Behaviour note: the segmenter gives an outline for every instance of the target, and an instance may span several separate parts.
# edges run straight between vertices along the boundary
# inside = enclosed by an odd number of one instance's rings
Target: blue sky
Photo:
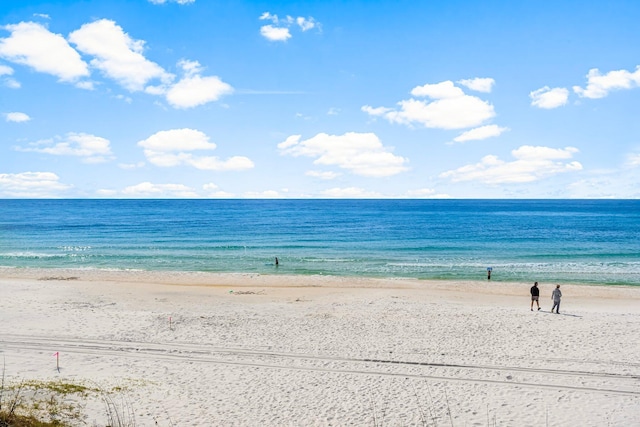
[[[640,190],[640,1],[300,1],[296,2],[188,0],[32,1],[0,2],[0,198],[639,198]]]

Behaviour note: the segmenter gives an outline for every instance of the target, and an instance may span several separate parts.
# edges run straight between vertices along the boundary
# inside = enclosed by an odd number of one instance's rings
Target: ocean
[[[640,285],[640,200],[92,200],[32,200],[0,199],[0,268],[60,268],[168,271],[234,272],[265,274],[324,275],[459,280],[486,280],[487,268],[492,268],[491,281],[511,281],[625,285]]]

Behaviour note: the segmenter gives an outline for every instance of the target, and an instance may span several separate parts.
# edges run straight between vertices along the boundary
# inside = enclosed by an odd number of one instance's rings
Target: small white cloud
[[[368,105],[366,105],[361,107],[361,110],[366,113],[373,116],[383,116],[387,113],[393,111],[393,109],[392,108],[380,107],[375,107],[375,108]]]
[[[21,87],[20,83],[16,80],[10,77],[6,77],[13,75],[14,71],[11,67],[4,65],[0,65],[0,77],[4,77],[2,80],[3,85],[9,88],[13,89],[17,89]]]
[[[209,137],[202,132],[194,129],[184,128],[158,132],[146,139],[138,142],[138,146],[143,147],[145,156],[150,163],[160,167],[173,167],[183,165],[191,166],[203,170],[228,171],[240,171],[254,168],[253,162],[246,157],[236,156],[223,160],[210,156],[196,156],[188,152],[199,150],[212,150],[216,149],[216,144],[209,142]]]
[[[157,79],[166,84],[170,82],[174,77],[157,64],[146,59],[143,55],[145,41],[134,40],[119,26],[112,20],[102,19],[83,26],[69,35],[69,39],[81,52],[95,57],[89,64],[98,69],[106,76],[116,81],[131,92],[143,90],[151,80]]]
[[[165,131],[159,131],[148,138],[139,142],[138,145],[146,149],[161,152],[181,151],[204,150],[214,150],[217,144],[209,142],[209,137],[201,131],[187,128],[176,129]]]
[[[500,135],[509,129],[505,127],[500,127],[496,125],[487,125],[472,129],[463,133],[454,139],[455,142],[464,142],[474,140],[483,140],[492,137],[496,137]]]
[[[327,115],[337,115],[342,111],[338,108],[332,107],[328,110]]]
[[[381,198],[382,196],[380,193],[368,191],[361,188],[355,187],[350,187],[346,188],[334,188],[325,190],[321,192],[321,196],[332,198]]]
[[[34,13],[33,16],[38,18],[47,19],[47,20],[51,19],[49,15],[48,14],[38,13]]]
[[[10,112],[5,114],[7,123],[8,122],[22,123],[25,122],[30,121],[31,119],[27,114],[20,112]]]
[[[576,161],[564,162],[571,159],[578,149],[571,147],[560,149],[538,146],[523,146],[511,152],[515,160],[510,162],[506,162],[493,155],[484,156],[479,163],[464,166],[460,168],[442,173],[439,177],[450,179],[454,182],[467,181],[476,181],[488,184],[526,183],[540,180],[547,177],[562,173],[578,171],[582,169],[582,165]]]
[[[75,87],[85,90],[94,90],[94,83],[90,81],[81,81],[76,83],[75,82]]]
[[[20,82],[12,78],[7,78],[4,83],[6,87],[13,89],[19,89],[21,86]]]
[[[307,171],[304,175],[318,178],[324,180],[331,180],[336,178],[341,175],[340,173],[329,171]]]
[[[50,32],[47,28],[40,24],[32,22],[22,22],[18,24],[6,26],[3,28],[11,32],[11,37],[0,39],[0,57],[12,62],[28,66],[37,71],[53,75],[65,82],[75,82],[81,78],[89,76],[89,70],[87,65],[80,56],[67,42],[63,36]]]
[[[14,174],[0,174],[0,195],[4,197],[37,198],[59,197],[60,193],[71,188],[71,186],[59,182],[60,178],[55,173],[47,172],[25,172]]]
[[[178,64],[184,69],[185,77],[169,88],[166,94],[167,101],[175,108],[190,108],[217,100],[224,95],[229,94],[233,92],[233,88],[216,76],[201,77],[200,75],[202,68],[197,61],[189,61],[183,60]]]
[[[123,195],[134,197],[139,197],[143,198],[147,197],[162,198],[166,197],[175,198],[198,198],[199,196],[193,189],[182,184],[154,184],[150,182],[144,182],[133,186],[126,187],[122,192]]]
[[[445,81],[435,84],[428,84],[414,88],[410,93],[416,97],[429,97],[433,101],[424,101],[413,98],[398,102],[399,108],[395,109],[380,107],[363,106],[362,111],[375,116],[380,116],[392,123],[410,125],[417,123],[429,128],[450,129],[459,129],[478,126],[496,115],[492,105],[478,97],[467,95],[450,81]]]
[[[475,91],[487,93],[491,92],[492,88],[496,81],[492,78],[475,78],[473,79],[467,79],[456,81],[460,84],[470,89]]]
[[[569,91],[565,88],[554,88],[552,89],[547,86],[531,92],[529,95],[532,100],[531,105],[539,108],[548,109],[553,109],[565,105],[568,100]]]
[[[587,75],[587,85],[584,89],[578,86],[573,87],[574,92],[581,97],[594,99],[606,97],[611,91],[615,90],[630,89],[640,86],[640,67],[639,65],[634,73],[627,70],[623,70],[611,71],[603,75],[598,69],[591,69]]]
[[[280,27],[275,27],[271,25],[265,25],[260,28],[260,32],[262,36],[271,41],[285,41],[291,38],[291,34],[288,28]]]
[[[297,25],[301,28],[302,31],[307,31],[317,26],[314,19],[310,17],[308,18],[301,17],[297,17],[296,20]]]
[[[329,135],[325,133],[321,133],[307,140],[301,140],[301,135],[292,135],[278,145],[282,155],[315,157],[314,165],[336,166],[345,169],[356,175],[372,177],[382,177],[391,176],[408,170],[406,164],[408,160],[402,157],[392,154],[390,149],[384,146],[374,133],[360,133],[350,132],[343,135]]]
[[[261,27],[260,32],[262,36],[271,41],[285,41],[292,37],[291,30],[290,32],[292,26],[297,26],[303,32],[316,28],[320,29],[320,24],[316,22],[313,17],[298,17],[286,16],[286,18],[280,18],[276,15],[269,12],[264,12],[258,19],[270,21],[273,25],[269,24]]]
[[[57,137],[51,140],[43,140],[30,144],[26,147],[16,147],[16,151],[29,152],[35,152],[63,156],[74,156],[81,157],[84,163],[98,163],[107,161],[113,159],[109,140],[94,135],[82,133],[69,133],[63,138]]]

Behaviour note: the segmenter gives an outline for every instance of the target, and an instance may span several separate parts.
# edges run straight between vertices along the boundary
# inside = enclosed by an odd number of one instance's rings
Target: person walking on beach
[[[537,305],[537,309],[539,310],[541,309],[539,303],[539,293],[538,282],[535,282],[533,286],[530,288],[531,300],[531,311],[533,311],[534,300]]]
[[[560,290],[560,284],[559,286],[558,284],[552,293],[551,299],[553,300],[553,306],[551,310],[552,314],[555,308],[557,314],[559,314],[559,310],[562,294]]]

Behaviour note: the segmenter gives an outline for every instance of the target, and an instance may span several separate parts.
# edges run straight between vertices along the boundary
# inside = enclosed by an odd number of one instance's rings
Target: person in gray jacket
[[[560,285],[557,285],[555,289],[553,290],[551,298],[553,301],[553,306],[551,310],[552,314],[555,308],[557,314],[559,314],[559,310],[562,294],[560,289]]]

